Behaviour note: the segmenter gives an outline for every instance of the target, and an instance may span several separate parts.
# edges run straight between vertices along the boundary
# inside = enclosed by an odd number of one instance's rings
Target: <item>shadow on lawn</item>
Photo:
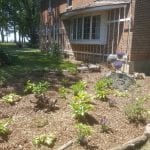
[[[64,69],[65,70],[69,70],[67,71],[72,74],[76,72],[76,65],[68,61],[65,61],[61,58],[56,57],[50,54],[41,53],[40,50],[36,49],[24,48],[19,48],[15,45],[14,44],[12,45],[0,45],[1,49],[2,49],[7,52],[11,57],[12,55],[12,65],[7,65],[0,68],[0,86],[5,86],[9,85],[14,87],[16,92],[17,91],[19,92],[23,91],[24,85],[27,81],[27,80],[31,80],[36,82],[42,80],[48,81],[54,85],[55,84],[63,84],[60,80],[64,79],[68,80],[68,86],[72,84],[73,82],[78,80],[78,77],[71,77],[62,73]],[[51,75],[49,74],[53,72],[57,74]]]

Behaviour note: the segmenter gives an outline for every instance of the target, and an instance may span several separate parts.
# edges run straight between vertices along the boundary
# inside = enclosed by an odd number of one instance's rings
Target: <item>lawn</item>
[[[1,43],[0,48],[2,49],[11,56],[12,61],[12,65],[6,66],[0,68],[0,76],[1,80],[5,80],[12,79],[12,77],[20,74],[21,75],[25,75],[33,71],[37,70],[42,71],[55,70],[61,71],[62,70],[67,70],[71,72],[75,72],[76,70],[76,65],[75,65],[68,61],[63,60],[59,60],[55,57],[49,54],[41,53],[42,52],[38,49],[22,48],[18,48],[16,45],[12,44],[4,44],[2,45]]]
[[[76,72],[76,65],[66,60],[57,60],[51,55],[41,53],[38,49],[18,48],[14,45],[3,45],[2,48],[15,58],[13,65],[0,67],[1,78],[5,79],[7,83],[0,86],[0,150],[25,150],[23,149],[32,150],[40,149],[43,150],[58,150],[63,145],[67,143],[73,143],[65,150],[108,150],[126,142],[143,134],[146,123],[149,121],[150,95],[150,77],[147,77],[143,80],[139,80],[125,91],[120,91],[111,87],[111,80],[102,77],[104,77],[111,70],[101,63],[101,71],[95,72]]]

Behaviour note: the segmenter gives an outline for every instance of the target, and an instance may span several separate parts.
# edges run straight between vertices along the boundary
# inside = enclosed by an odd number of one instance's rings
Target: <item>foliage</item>
[[[95,90],[96,89],[98,91],[102,89],[109,88],[111,87],[112,83],[112,79],[108,78],[104,78],[99,80],[96,82]]]
[[[60,87],[59,89],[59,93],[62,98],[66,99],[67,93],[68,93],[68,89],[64,87]]]
[[[39,146],[43,145],[50,147],[54,147],[53,146],[56,140],[56,137],[53,135],[49,135],[43,134],[38,136],[37,136],[33,139],[32,143],[34,143],[32,144],[38,147],[41,147]]]
[[[5,122],[6,121],[0,121],[0,136],[4,136],[8,135],[10,131],[8,127],[9,123],[9,121]]]
[[[51,48],[50,51],[52,54],[52,56],[56,58],[57,60],[58,61],[62,59],[62,51],[58,43],[53,43]]]
[[[112,83],[112,80],[109,78],[104,78],[102,79],[97,81],[95,86],[96,94],[97,98],[104,101],[107,100],[107,95],[109,94],[109,90],[107,90],[111,87]]]
[[[86,136],[90,136],[92,134],[92,130],[90,126],[89,126],[85,124],[79,123],[75,125],[76,130],[77,128],[78,136],[78,141],[81,142],[82,142],[82,139],[83,141]]]
[[[108,119],[107,120],[106,116],[103,116],[100,120],[99,125],[100,123],[101,129],[102,132],[107,132],[107,134],[109,130],[110,132],[110,128],[109,125],[110,127]]]
[[[41,94],[47,91],[49,86],[51,85],[46,81],[39,82],[37,83],[32,83],[29,79],[26,84],[24,92],[30,92],[36,94]]]
[[[113,92],[114,94],[113,95],[117,97],[124,97],[122,98],[126,97],[130,97],[129,96],[127,92],[122,92],[118,90],[114,90]]]
[[[2,99],[4,102],[11,104],[13,104],[21,99],[21,96],[18,95],[14,93],[10,93],[10,94],[3,96]]]
[[[93,107],[90,103],[91,98],[90,97],[86,92],[80,91],[76,97],[75,95],[73,99],[70,104],[70,105],[73,111],[73,113],[75,117],[75,118],[80,119],[85,117],[86,113],[92,109]]]
[[[127,105],[125,109],[125,113],[130,121],[131,122],[141,122],[146,120],[147,112],[147,111],[144,107],[145,98],[137,98],[135,101]]]
[[[79,95],[77,94],[81,91],[84,91],[85,90],[87,85],[86,86],[86,82],[82,81],[78,81],[80,82],[77,82],[71,86],[72,92],[73,90],[74,95]]]

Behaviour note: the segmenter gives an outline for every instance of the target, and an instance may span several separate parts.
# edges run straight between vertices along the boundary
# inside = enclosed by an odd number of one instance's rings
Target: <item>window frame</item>
[[[88,15],[84,15],[80,16],[82,15],[76,16],[78,17],[74,17],[70,20],[72,20],[71,23],[71,31],[72,29],[71,33],[70,38],[71,36],[70,41],[72,44],[101,44],[101,19],[102,15],[100,14],[91,14],[93,15],[86,14]],[[98,16],[100,17],[99,24],[99,38],[97,39],[92,39],[92,22],[93,16]],[[77,26],[78,22],[77,23],[76,21],[76,38],[73,39],[73,20],[76,18],[77,21],[78,21],[78,18],[82,18],[82,38],[80,39],[77,38],[78,30]],[[90,18],[90,28],[89,39],[84,39],[84,18],[89,16]]]

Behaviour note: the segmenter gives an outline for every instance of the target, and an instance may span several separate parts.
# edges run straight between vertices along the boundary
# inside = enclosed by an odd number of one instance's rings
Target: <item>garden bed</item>
[[[61,146],[71,140],[77,138],[77,132],[75,126],[77,120],[73,116],[72,111],[70,107],[70,102],[73,96],[71,92],[68,94],[66,99],[60,97],[58,90],[60,86],[65,85],[68,89],[74,83],[79,80],[87,81],[87,86],[86,91],[93,96],[96,94],[94,89],[95,83],[109,70],[103,66],[101,72],[93,73],[79,73],[76,75],[72,75],[66,71],[64,74],[58,74],[47,72],[43,75],[39,75],[31,74],[26,77],[21,76],[8,83],[9,86],[13,88],[16,93],[22,95],[22,99],[14,105],[6,104],[4,102],[0,102],[0,119],[11,118],[10,129],[12,133],[8,135],[8,139],[0,140],[0,150],[7,150],[9,149],[14,150],[21,150],[26,149],[31,150],[36,149],[32,142],[34,137],[41,134],[54,134],[56,137],[56,141],[54,145],[51,149],[57,150]],[[108,102],[103,102],[95,98],[92,100],[93,108],[87,115],[85,120],[86,124],[90,125],[93,131],[91,135],[88,138],[88,142],[86,146],[81,146],[80,144],[76,143],[69,147],[68,150],[72,149],[74,150],[79,149],[77,150],[90,149],[107,150],[124,143],[132,139],[141,135],[144,130],[145,124],[140,124],[130,123],[126,115],[124,110],[127,104],[134,100],[135,98],[145,96],[149,94],[150,82],[150,78],[146,76],[146,79],[138,81],[138,84],[130,88],[125,96],[120,95],[109,95],[109,99],[114,99],[116,103],[114,107],[110,107]],[[25,83],[29,79],[33,81],[47,80],[51,85],[47,93],[50,99],[58,99],[54,110],[48,112],[44,109],[35,109],[35,105],[36,99],[34,94],[28,94],[24,95],[23,91]],[[106,133],[101,133],[101,128],[99,123],[100,119],[105,116],[107,118],[110,129],[111,128],[110,132]],[[145,107],[150,108],[150,104],[147,100],[145,103]],[[49,149],[44,146],[40,148],[44,150]]]

